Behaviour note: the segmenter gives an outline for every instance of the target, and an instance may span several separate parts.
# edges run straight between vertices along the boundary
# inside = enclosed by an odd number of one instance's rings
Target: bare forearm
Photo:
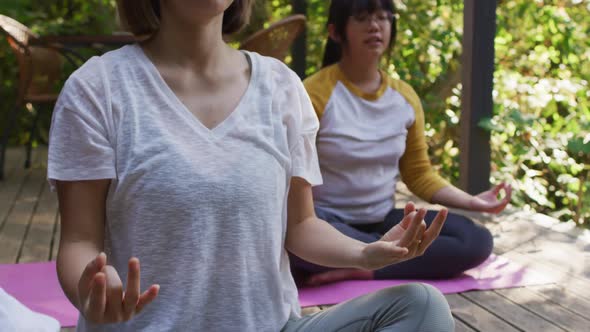
[[[90,242],[81,241],[79,242],[67,242],[65,241],[60,244],[57,260],[57,270],[60,283],[64,292],[72,304],[79,309],[78,283],[83,272],[86,266],[100,253],[101,249]]]
[[[366,244],[357,240],[351,238],[341,233],[329,224],[315,217],[310,217],[289,228],[286,241],[286,247],[289,251],[303,259],[316,264],[331,267],[341,268],[345,267],[362,268],[362,252]]]
[[[473,197],[469,194],[451,185],[439,189],[432,197],[432,203],[440,204],[449,207],[453,207],[463,209],[470,209],[470,202]]]

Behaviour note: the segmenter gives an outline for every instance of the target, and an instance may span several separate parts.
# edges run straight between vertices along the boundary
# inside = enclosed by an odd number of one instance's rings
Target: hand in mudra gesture
[[[447,210],[443,209],[438,213],[429,228],[423,220],[426,213],[425,209],[416,210],[414,204],[411,202],[404,207],[404,216],[403,220],[391,229],[378,241],[368,244],[363,251],[364,268],[372,270],[411,259],[418,256],[422,255],[439,234],[446,219],[447,214]]]
[[[86,319],[94,323],[113,323],[127,321],[140,312],[144,307],[155,299],[159,291],[159,285],[152,285],[144,292],[140,294],[140,266],[138,258],[131,258],[128,263],[127,289],[123,290],[122,283],[118,274],[114,267],[106,264],[106,254],[100,253],[96,258],[89,262],[83,272],[78,284],[79,306],[79,310]]]
[[[502,183],[489,190],[483,192],[477,195],[473,196],[469,203],[469,208],[474,211],[486,212],[495,214],[499,213],[505,209],[505,208],[510,202],[512,194],[512,187],[508,184]],[[503,199],[499,199],[498,196],[503,189],[505,194]]]

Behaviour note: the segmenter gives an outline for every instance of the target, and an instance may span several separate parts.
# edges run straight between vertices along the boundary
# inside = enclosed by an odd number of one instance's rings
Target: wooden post
[[[464,22],[463,47],[461,123],[460,152],[460,187],[472,195],[489,189],[490,168],[491,164],[490,133],[477,126],[481,119],[492,116],[493,104],[492,92],[493,88],[494,58],[494,41],[496,29],[496,0],[464,0]]]
[[[292,68],[298,75],[301,79],[305,79],[306,59],[306,36],[307,38],[306,29],[301,33],[294,42],[292,49],[292,56],[293,60],[292,64]],[[292,0],[292,6],[294,14],[304,14],[307,18],[307,4],[306,0]]]

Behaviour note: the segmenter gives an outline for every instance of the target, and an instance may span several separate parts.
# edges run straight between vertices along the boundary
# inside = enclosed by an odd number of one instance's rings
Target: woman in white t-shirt
[[[380,240],[368,245],[343,235],[315,216],[311,187],[322,182],[314,144],[318,123],[309,99],[298,77],[279,61],[253,53],[236,51],[223,43],[222,34],[235,32],[247,21],[252,0],[142,0],[120,0],[118,6],[122,20],[135,35],[150,35],[144,43],[128,46],[89,60],[67,80],[55,109],[50,136],[48,179],[57,187],[62,224],[57,266],[60,282],[67,297],[82,312],[77,328],[82,331],[374,331],[453,331],[453,320],[444,297],[432,287],[416,284],[387,289],[364,296],[322,312],[301,318],[295,285],[289,270],[288,250],[312,262],[328,266],[374,269],[420,256],[439,233],[447,213],[443,210],[428,229],[423,221],[425,211],[408,204],[403,221]]]

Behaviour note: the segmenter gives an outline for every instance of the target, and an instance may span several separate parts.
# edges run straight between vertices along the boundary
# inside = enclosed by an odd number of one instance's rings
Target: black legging
[[[493,238],[489,230],[465,217],[457,214],[449,213],[440,234],[422,256],[400,263],[389,266],[375,271],[374,279],[433,279],[450,278],[478,265],[487,259],[492,252],[493,244]],[[337,216],[320,209],[316,209],[316,213],[319,218],[325,220],[342,233],[358,240],[368,243],[376,241],[391,228],[402,220],[404,213],[403,209],[394,209],[390,211],[383,222],[370,224],[354,225],[345,224]],[[291,254],[291,262],[293,271],[296,276],[313,274],[327,271],[332,269],[307,262]],[[429,226],[438,211],[428,211],[425,217],[426,222]]]

